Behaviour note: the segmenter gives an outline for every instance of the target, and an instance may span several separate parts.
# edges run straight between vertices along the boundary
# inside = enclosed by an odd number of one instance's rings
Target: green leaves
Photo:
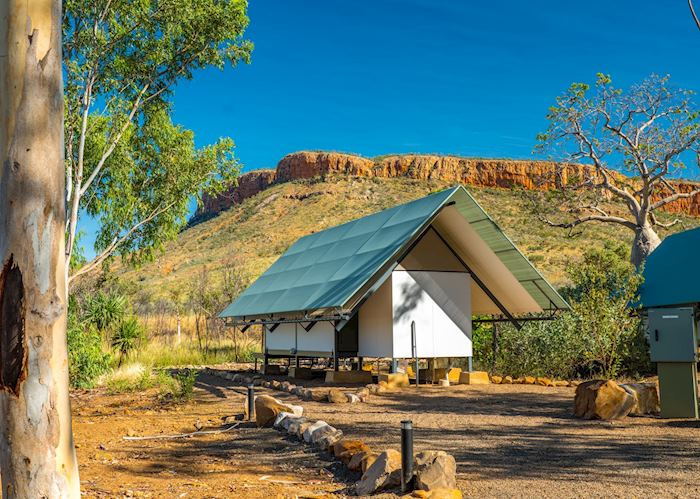
[[[240,171],[240,165],[234,156],[234,142],[226,137],[204,148],[196,148],[193,132],[171,122],[170,96],[179,81],[192,78],[197,70],[212,66],[220,68],[249,61],[253,45],[242,37],[248,23],[246,1],[239,0],[64,0],[64,64],[66,76],[66,168],[71,187],[68,198],[70,206],[78,202],[79,213],[89,215],[100,222],[96,243],[97,259],[86,266],[90,268],[113,254],[126,255],[134,263],[151,258],[164,242],[174,237],[185,224],[192,203],[201,201],[202,193],[217,194],[234,182]],[[69,241],[76,233],[76,220],[69,221]]]

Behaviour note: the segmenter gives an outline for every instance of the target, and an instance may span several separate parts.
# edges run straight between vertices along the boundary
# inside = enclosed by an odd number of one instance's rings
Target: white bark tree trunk
[[[67,295],[65,257],[65,175],[63,149],[63,99],[61,57],[61,0],[3,0],[0,4],[0,464],[3,498],[71,498],[80,496],[78,470],[72,436],[65,327]]]
[[[650,224],[646,223],[637,227],[635,230],[635,235],[631,252],[631,263],[635,265],[638,268],[644,263],[649,254],[651,254],[662,241],[656,232]]]

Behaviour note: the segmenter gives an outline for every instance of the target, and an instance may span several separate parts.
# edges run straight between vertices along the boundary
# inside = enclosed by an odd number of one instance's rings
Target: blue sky
[[[700,33],[692,22],[686,1],[587,0],[583,2],[502,0],[498,2],[430,0],[250,0],[248,37],[255,45],[251,64],[221,71],[213,69],[198,72],[193,80],[181,83],[174,94],[174,120],[195,132],[198,145],[210,143],[225,135],[233,138],[245,170],[274,166],[286,153],[306,149],[338,150],[370,156],[388,153],[417,152],[489,157],[531,158],[536,134],[546,128],[545,115],[554,98],[575,81],[593,81],[597,71],[611,74],[617,85],[626,86],[653,73],[671,74],[674,85],[700,91]],[[84,242],[90,247],[92,223],[88,223]]]

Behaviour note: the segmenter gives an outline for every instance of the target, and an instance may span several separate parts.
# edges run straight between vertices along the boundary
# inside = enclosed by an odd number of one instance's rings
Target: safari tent
[[[552,314],[569,306],[462,186],[456,186],[408,203],[303,237],[296,242],[260,277],[220,314],[230,324],[245,328],[255,323],[264,326],[264,359],[272,357],[309,358],[331,357],[337,370],[338,358],[409,358],[472,357],[472,317],[492,316],[497,320],[508,320],[518,326],[532,314]]]

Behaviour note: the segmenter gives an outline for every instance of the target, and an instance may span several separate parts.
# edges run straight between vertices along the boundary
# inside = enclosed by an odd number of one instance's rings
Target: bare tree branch
[[[680,199],[684,199],[693,197],[700,194],[700,188],[698,188],[686,193],[676,193],[672,195],[662,199],[651,205],[650,209],[655,210],[670,203]]]

